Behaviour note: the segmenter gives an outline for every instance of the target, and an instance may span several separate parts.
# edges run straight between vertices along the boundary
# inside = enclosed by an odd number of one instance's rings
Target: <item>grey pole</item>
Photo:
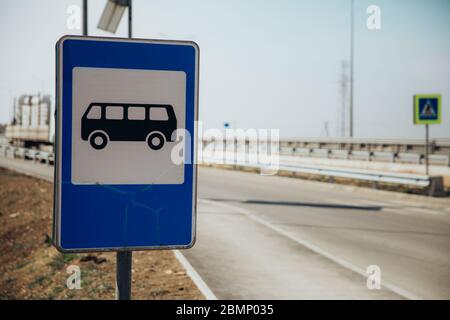
[[[132,262],[132,251],[117,251],[116,268],[116,300],[131,300],[131,280],[132,274],[131,276]]]
[[[350,34],[350,81],[349,114],[349,136],[352,138],[354,134],[353,113],[354,103],[354,41],[355,43],[354,34],[354,0],[351,0]]]
[[[118,251],[116,258],[116,300],[130,300],[131,298],[132,267],[132,251]],[[132,39],[132,0],[128,0],[128,37]]]
[[[427,124],[425,125],[426,133],[425,150],[425,161],[426,171],[425,169],[426,175],[429,175],[429,124]]]
[[[88,34],[88,5],[87,0],[83,0],[83,29],[82,31],[84,36],[87,36]]]
[[[128,0],[128,37],[131,38],[132,38],[132,0]]]
[[[17,118],[16,102],[16,97],[14,97],[13,100],[13,125],[16,125],[17,123],[16,116]]]

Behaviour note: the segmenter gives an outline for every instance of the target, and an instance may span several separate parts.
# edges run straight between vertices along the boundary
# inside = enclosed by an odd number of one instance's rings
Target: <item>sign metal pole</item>
[[[116,259],[116,300],[131,300],[131,280],[132,258],[132,251],[118,251]]]

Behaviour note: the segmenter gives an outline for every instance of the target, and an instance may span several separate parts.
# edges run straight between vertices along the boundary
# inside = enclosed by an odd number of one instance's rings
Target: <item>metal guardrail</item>
[[[390,145],[413,145],[424,146],[424,139],[384,139],[362,138],[339,138],[323,137],[321,138],[284,138],[281,140],[286,141],[306,143],[318,143],[325,144],[329,143],[350,144]],[[430,142],[440,146],[450,147],[450,138],[439,138],[435,139],[431,139]]]
[[[288,155],[305,157],[353,160],[396,163],[415,164],[425,164],[425,150],[423,141],[414,139],[399,140],[391,139],[378,140],[374,139],[281,139],[279,142],[279,153],[282,155]],[[430,150],[429,161],[431,165],[450,166],[450,139],[436,139],[431,141],[430,146]],[[236,140],[232,138],[215,140],[214,138],[205,138],[201,141],[203,145],[218,144],[231,145],[236,144],[237,149],[243,147],[249,149],[257,143],[249,138],[242,140]]]
[[[426,188],[430,196],[441,196],[445,195],[443,177],[439,176],[431,176],[411,174],[380,172],[365,170],[345,168],[339,168],[322,166],[306,165],[294,163],[281,163],[273,165],[255,162],[245,161],[239,161],[235,159],[242,159],[245,155],[237,156],[238,155],[223,154],[222,157],[203,156],[201,160],[205,164],[219,164],[258,169],[262,172],[265,170],[281,172],[280,171],[295,173],[299,173],[339,178],[344,178],[354,180],[368,181],[376,183],[385,183],[409,186],[421,188]],[[253,155],[253,158],[258,158],[258,155]]]
[[[302,148],[280,147],[280,154],[285,155],[289,155],[333,159],[359,160],[366,161],[384,162],[399,163],[416,164],[420,165],[424,163],[424,155],[415,153],[400,153],[381,151],[375,151],[371,152],[367,151],[351,150],[326,149],[314,148],[311,149],[307,148]],[[430,164],[442,166],[450,166],[450,156],[438,154],[430,154],[429,156]]]
[[[441,196],[445,194],[444,189],[443,178],[439,176],[430,176],[398,173],[378,172],[366,170],[307,165],[292,163],[278,163],[274,166],[269,166],[265,163],[245,161],[239,161],[236,159],[249,159],[252,155],[255,160],[260,158],[259,154],[237,153],[222,153],[222,157],[207,156],[208,153],[202,153],[201,162],[205,164],[222,164],[253,168],[260,170],[271,169],[271,170],[303,173],[315,175],[375,182],[376,183],[387,183],[412,186],[423,188],[427,188],[431,196]],[[0,144],[0,152],[5,158],[9,155],[15,158],[27,159],[46,163],[48,165],[54,164],[54,154],[49,152],[42,151]]]

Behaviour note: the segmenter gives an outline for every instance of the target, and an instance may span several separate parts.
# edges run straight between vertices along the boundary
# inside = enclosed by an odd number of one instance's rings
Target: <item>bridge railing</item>
[[[386,183],[427,189],[429,194],[433,196],[441,196],[445,194],[443,176],[432,176],[413,174],[386,172],[360,169],[334,167],[323,165],[306,165],[298,160],[303,156],[329,158],[334,154],[343,159],[364,159],[369,161],[372,157],[394,159],[394,153],[358,151],[349,152],[345,150],[311,149],[300,148],[290,152],[286,152],[286,147],[280,147],[276,144],[254,143],[245,143],[234,140],[222,141],[202,141],[200,148],[202,152],[199,157],[200,163],[215,165],[231,165],[237,168],[252,168],[262,171],[301,173],[336,178],[344,178],[353,180],[370,181],[377,183]],[[418,163],[421,159],[418,154],[397,154],[398,161]],[[261,155],[267,156],[267,154],[275,154],[272,158],[273,162],[260,161]]]
[[[378,140],[348,139],[307,139],[303,140],[293,139],[289,140],[283,139],[278,142],[278,148],[280,155],[289,155],[303,157],[336,159],[398,163],[425,165],[425,148],[422,140]],[[450,167],[450,139],[431,140],[430,147],[429,161],[430,165],[443,166]],[[216,139],[210,138],[201,140],[203,147],[212,144],[221,144],[229,147],[235,145],[236,150],[243,149],[251,149],[255,145],[255,141],[248,139],[243,140],[233,139]]]

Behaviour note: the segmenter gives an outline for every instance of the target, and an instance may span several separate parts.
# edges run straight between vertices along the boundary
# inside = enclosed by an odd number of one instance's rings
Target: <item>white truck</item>
[[[29,148],[51,149],[54,141],[55,131],[55,120],[54,116],[55,110],[55,106],[54,99],[49,95],[23,95],[15,99],[12,123],[6,126],[5,136],[8,142],[13,145]]]

